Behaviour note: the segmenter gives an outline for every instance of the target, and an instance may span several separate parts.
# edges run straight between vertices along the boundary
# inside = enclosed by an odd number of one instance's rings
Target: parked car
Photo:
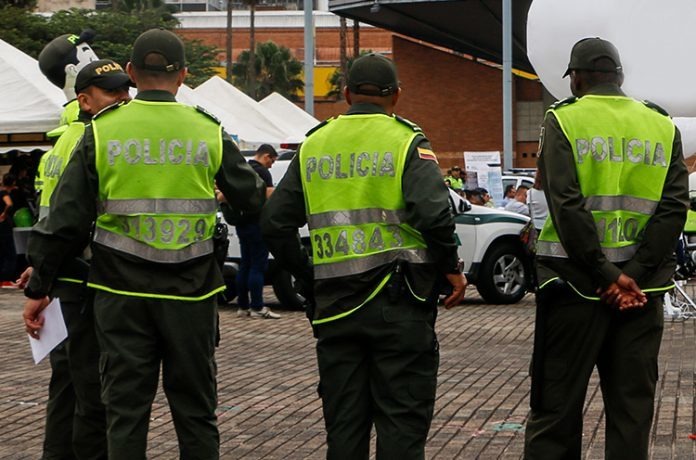
[[[528,188],[532,188],[534,181],[534,177],[524,174],[517,174],[513,175],[502,175],[503,188],[504,191],[508,185],[514,185],[516,189],[521,185],[524,185]]]
[[[464,271],[470,284],[475,285],[479,293],[488,304],[509,304],[518,302],[525,294],[528,289],[530,279],[531,262],[525,252],[519,236],[522,228],[529,220],[527,216],[495,208],[473,205],[456,193],[450,191],[450,201],[454,214],[457,236],[461,244],[457,252],[464,262]]]
[[[518,302],[525,294],[529,284],[531,264],[526,255],[519,237],[520,231],[529,218],[525,216],[503,210],[473,205],[453,191],[450,191],[450,203],[455,219],[457,237],[461,244],[458,249],[458,254],[464,261],[464,271],[470,284],[475,285],[479,293],[488,304],[509,304]],[[296,309],[302,308],[305,300],[301,288],[290,274],[276,265],[271,254],[265,283],[272,286],[277,299],[287,308]],[[225,279],[228,288],[225,295],[226,301],[231,301],[236,295],[234,287],[234,279],[241,256],[238,241],[234,227],[230,227],[228,257],[225,266]],[[309,232],[306,226],[300,229],[300,237],[306,249],[310,252]],[[283,174],[287,167],[288,160],[277,160],[271,170],[272,174],[279,164],[284,165]],[[279,180],[274,173],[274,183]]]

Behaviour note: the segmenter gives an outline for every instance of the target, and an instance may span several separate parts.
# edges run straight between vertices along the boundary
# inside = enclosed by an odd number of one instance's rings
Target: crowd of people
[[[33,224],[36,207],[33,173],[35,169],[31,156],[21,156],[14,163],[7,172],[2,175],[2,181],[0,187],[0,287],[13,287],[18,275],[26,266],[23,254],[18,254],[14,239],[13,229],[19,227],[29,227]]]
[[[535,228],[540,230],[548,213],[545,196],[541,188],[540,176],[538,170],[535,176],[534,186],[530,189],[527,185],[521,184],[516,187],[513,183],[505,186],[502,200],[499,205],[495,203],[487,189],[482,187],[466,188],[464,180],[461,176],[461,169],[458,165],[446,170],[444,181],[448,188],[465,197],[471,204],[493,208],[499,208],[533,218]]]

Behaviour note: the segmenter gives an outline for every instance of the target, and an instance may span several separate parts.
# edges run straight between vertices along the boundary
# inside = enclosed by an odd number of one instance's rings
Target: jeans
[[[260,310],[263,306],[263,296],[264,276],[268,263],[268,258],[269,252],[262,239],[260,225],[257,223],[237,224],[236,229],[239,240],[241,253],[241,262],[239,271],[236,278],[238,299],[238,306],[243,309],[251,308],[255,310]]]

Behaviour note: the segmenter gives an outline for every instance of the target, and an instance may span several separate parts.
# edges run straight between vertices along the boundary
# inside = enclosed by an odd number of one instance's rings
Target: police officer
[[[373,422],[377,432],[377,458],[421,459],[433,412],[439,354],[434,328],[438,281],[444,275],[454,290],[444,302],[449,308],[461,302],[466,284],[457,256],[453,220],[448,207],[448,193],[427,138],[417,126],[392,114],[400,94],[395,65],[385,57],[372,53],[357,59],[351,67],[344,92],[351,109],[344,115],[326,121],[310,132],[283,179],[262,212],[262,232],[277,261],[305,283],[312,285],[315,303],[309,314],[316,336],[320,386],[330,459],[368,459],[370,434]],[[312,247],[313,267],[298,244],[287,244],[297,238],[297,228],[309,224]]]
[[[49,354],[52,372],[49,386],[43,460],[76,459],[107,459],[105,437],[105,411],[100,399],[100,389],[98,368],[99,352],[95,330],[91,297],[86,286],[88,263],[79,257],[67,260],[59,269],[56,281],[48,293],[51,298],[60,298],[62,311],[68,330],[68,338]],[[40,199],[40,219],[48,218],[50,199],[75,147],[83,135],[86,123],[98,112],[108,106],[130,99],[128,92],[130,80],[119,64],[111,60],[105,59],[91,62],[79,72],[75,81],[75,90],[81,109],[77,119],[68,126],[56,143],[53,149],[44,155],[43,190]],[[20,286],[24,285],[32,270],[30,266],[20,280]],[[82,239],[83,248],[89,242]]]
[[[680,134],[670,118],[658,106],[626,97],[620,88],[624,79],[619,54],[613,44],[599,38],[587,38],[574,44],[566,74],[575,97],[556,103],[547,111],[542,132],[539,167],[550,212],[537,243],[538,303],[532,373],[531,412],[526,430],[525,459],[580,459],[582,439],[582,410],[589,378],[595,365],[599,373],[606,414],[606,457],[613,459],[647,459],[657,372],[657,360],[663,327],[662,299],[675,269],[674,246],[685,221],[688,200],[687,171],[683,160]]]
[[[88,235],[92,221],[97,221],[92,244],[93,255],[88,284],[95,289],[95,320],[101,353],[102,397],[106,406],[108,453],[110,459],[144,459],[150,410],[156,391],[161,363],[164,390],[170,405],[182,459],[215,459],[219,457],[219,437],[216,420],[216,382],[214,352],[216,325],[216,294],[225,288],[213,251],[216,202],[214,192],[215,181],[230,204],[251,212],[258,211],[264,200],[263,184],[217,121],[199,109],[177,103],[175,96],[186,75],[184,47],[179,37],[168,31],[154,28],[140,35],[134,44],[127,72],[139,90],[135,99],[128,104],[98,114],[87,129],[55,192],[50,218],[40,222],[28,248],[34,272],[25,291],[28,328],[35,336],[41,327],[37,315],[47,301],[45,297],[55,277],[56,267],[75,247],[72,237]]]

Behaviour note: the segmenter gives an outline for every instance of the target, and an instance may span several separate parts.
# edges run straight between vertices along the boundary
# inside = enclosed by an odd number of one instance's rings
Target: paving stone
[[[524,427],[528,414],[529,380],[528,371],[532,345],[534,314],[533,298],[529,296],[513,306],[483,304],[472,288],[464,305],[452,310],[440,309],[437,327],[441,350],[437,405],[426,448],[427,459],[519,459],[523,450]],[[218,413],[221,438],[221,459],[322,459],[326,453],[321,404],[316,392],[318,377],[313,337],[303,312],[282,311],[281,320],[260,320],[236,317],[236,304],[220,307],[221,345],[217,351],[219,404]],[[2,289],[0,297],[0,459],[35,459],[40,457],[50,368],[47,360],[34,367],[21,320],[22,294],[14,290]],[[688,439],[688,434],[695,431],[696,320],[666,321],[660,359],[660,376],[651,441],[651,459],[696,459],[696,442]],[[178,456],[176,438],[166,399],[160,388],[154,402],[149,436],[148,459],[172,459]],[[586,400],[583,445],[585,460],[602,459],[604,454],[604,414],[596,372],[592,377]],[[282,310],[268,289],[266,299],[274,310]]]

